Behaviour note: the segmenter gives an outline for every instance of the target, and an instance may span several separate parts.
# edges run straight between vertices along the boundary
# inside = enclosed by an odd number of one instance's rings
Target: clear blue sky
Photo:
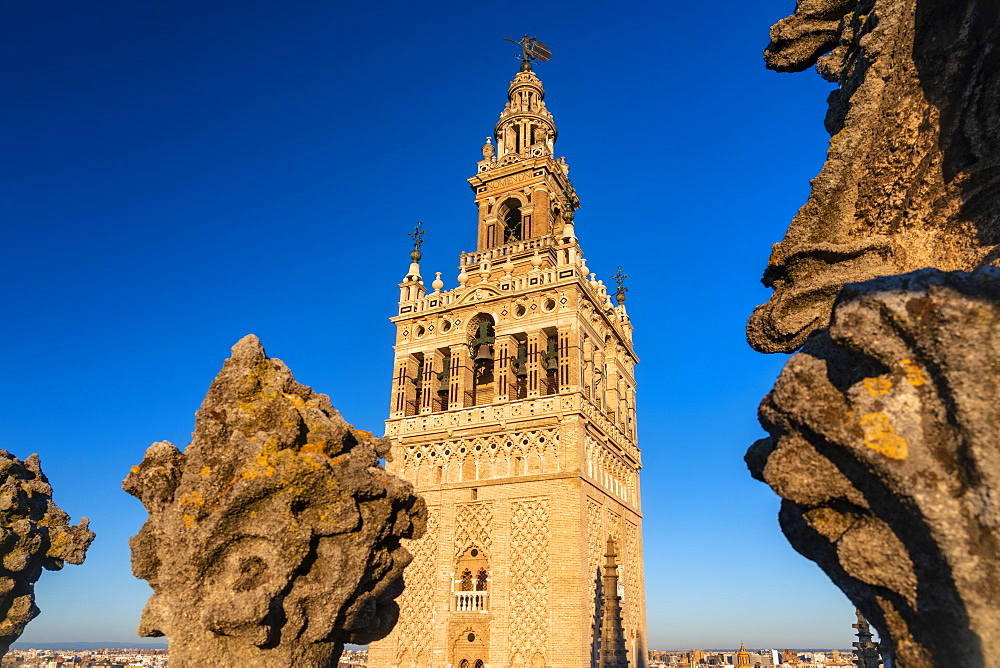
[[[8,0],[0,5],[2,188],[0,446],[22,457],[39,452],[60,506],[77,518],[88,515],[98,536],[85,565],[43,575],[37,589],[41,615],[22,637],[28,641],[130,641],[149,588],[130,574],[127,541],[146,517],[138,501],[120,491],[120,481],[154,440],[188,443],[194,412],[232,344],[251,331],[304,382],[327,394],[355,426],[380,431],[388,406],[396,285],[408,268],[408,232],[418,219],[427,227],[423,272],[443,271],[448,287],[454,287],[458,252],[474,247],[476,213],[467,183],[517,68],[517,48],[501,39],[535,31],[554,51],[553,60],[538,67],[583,206],[576,227],[591,268],[606,280],[620,263],[627,274],[637,346],[650,647],[663,649],[712,646],[845,647],[851,640],[852,607],[819,570],[789,549],[776,524],[777,496],[748,476],[741,456],[761,433],[754,412],[785,360],[752,352],[743,341],[744,319],[769,293],[758,283],[772,243],[779,240],[823,161],[827,139],[821,125],[829,86],[814,73],[781,76],[765,70],[761,56],[770,24],[793,10],[792,0],[639,3],[535,2],[531,3],[263,1]]]

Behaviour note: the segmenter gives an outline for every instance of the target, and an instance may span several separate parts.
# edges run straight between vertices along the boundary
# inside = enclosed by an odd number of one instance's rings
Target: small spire
[[[859,609],[856,608],[857,623],[852,625],[856,630],[858,641],[853,644],[857,651],[856,665],[860,668],[878,668],[881,662],[879,654],[879,647],[872,640],[874,635],[871,631],[869,624]]]
[[[621,599],[618,593],[618,580],[617,547],[614,538],[609,534],[606,546],[606,561],[602,575],[602,616],[600,630],[598,668],[629,668],[622,616]]]

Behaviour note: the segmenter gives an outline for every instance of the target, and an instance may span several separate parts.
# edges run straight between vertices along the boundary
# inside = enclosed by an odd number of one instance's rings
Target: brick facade
[[[557,128],[544,104],[542,84],[529,69],[516,75],[495,133],[496,148],[488,141],[476,176],[470,179],[479,212],[478,249],[460,257],[459,287],[445,292],[439,277],[427,292],[420,274],[419,249],[401,287],[391,402],[386,434],[392,441],[390,471],[413,482],[427,502],[431,518],[426,536],[408,545],[415,559],[406,571],[399,623],[387,639],[371,645],[369,663],[375,668],[592,668],[599,653],[601,568],[608,537],[619,546],[619,591],[630,667],[646,666],[645,613],[639,483],[640,453],[636,443],[634,353],[623,291],[615,305],[602,282],[589,273],[573,228],[573,213],[579,206],[564,159],[552,157]]]

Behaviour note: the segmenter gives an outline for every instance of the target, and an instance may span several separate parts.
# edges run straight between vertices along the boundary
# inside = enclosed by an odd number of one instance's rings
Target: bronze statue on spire
[[[519,45],[522,50],[521,61],[522,59],[521,71],[531,71],[531,65],[532,61],[547,61],[551,59],[551,50],[544,44],[535,37],[530,37],[526,34],[519,40],[514,40],[510,38],[504,38],[506,40]]]

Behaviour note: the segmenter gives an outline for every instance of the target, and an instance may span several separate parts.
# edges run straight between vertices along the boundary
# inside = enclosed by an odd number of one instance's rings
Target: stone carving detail
[[[564,414],[568,411],[579,410],[590,420],[617,446],[638,460],[641,455],[631,437],[588,400],[583,399],[578,395],[554,395],[506,404],[472,407],[459,410],[408,417],[398,421],[390,421],[387,425],[387,437],[396,437],[414,435],[446,427],[466,428],[473,424],[483,424],[529,416],[538,417],[550,415],[556,417]]]
[[[627,637],[632,638],[634,631],[640,627],[638,622],[641,611],[638,606],[639,597],[635,593],[639,591],[638,574],[639,570],[636,558],[639,553],[638,536],[637,526],[626,519],[624,523],[624,539],[622,545],[623,555],[620,560],[624,568],[624,582],[626,594],[623,601],[625,617],[624,621]]]
[[[418,484],[424,484],[424,472],[435,467],[445,467],[442,482],[452,482],[498,478],[556,472],[562,470],[558,447],[559,437],[558,427],[476,436],[409,446],[403,457],[403,466],[401,473]]]
[[[29,622],[40,613],[34,602],[34,586],[43,570],[60,570],[65,563],[83,564],[85,553],[95,536],[88,528],[88,518],[82,518],[78,526],[70,526],[69,516],[52,501],[52,488],[41,470],[39,458],[35,453],[22,462],[5,450],[0,450],[0,535],[2,539],[2,561],[0,565],[0,656],[4,655],[22,633]]]
[[[588,476],[602,487],[626,503],[634,503],[636,499],[635,488],[635,482],[637,474],[634,468],[627,464],[623,458],[612,451],[609,447],[587,433],[585,444],[585,452]]]
[[[621,545],[622,525],[622,516],[609,508],[606,509],[607,517],[605,529],[606,533],[614,539],[617,545]]]
[[[394,600],[402,591],[402,570],[411,559],[400,540],[422,535],[427,511],[409,484],[386,473],[377,460],[386,454],[388,443],[352,428],[332,406],[328,397],[296,382],[282,361],[268,358],[256,337],[249,335],[236,344],[198,411],[193,439],[183,454],[170,442],[154,443],[123,483],[124,489],[141,500],[151,517],[131,541],[133,573],[149,583],[154,592],[143,613],[139,635],[170,637],[171,661],[183,666],[323,667],[336,664],[345,642],[366,643],[385,636],[395,623],[399,610]]]
[[[771,436],[754,444],[745,457],[752,472],[782,496],[780,525],[794,548],[818,564],[869,619],[904,668],[1000,666],[1000,499],[1000,401],[1000,268],[986,267],[973,273],[926,270],[844,286],[834,306],[829,331],[812,336],[801,352],[792,357],[760,409],[761,422]]]
[[[511,557],[509,578],[510,586],[510,641],[511,665],[533,665],[540,660],[542,665],[546,665],[549,619],[549,533],[548,500],[543,498],[514,501],[511,507]]]
[[[970,270],[982,263],[996,263],[1000,253],[1000,71],[993,61],[1000,30],[995,0],[968,0],[958,5],[947,0],[824,0],[797,3],[795,14],[774,25],[765,58],[770,69],[799,72],[815,64],[822,76],[840,85],[831,95],[826,125],[832,136],[825,166],[813,181],[810,198],[794,218],[784,239],[775,245],[762,281],[775,291],[768,303],[756,309],[747,327],[750,345],[764,352],[789,352],[801,346],[810,332],[827,325],[834,297],[843,284],[932,266],[944,270]]]
[[[490,501],[480,503],[457,505],[455,541],[455,558],[459,557],[469,546],[478,546],[489,554],[491,545],[492,505]]]
[[[588,568],[588,578],[586,584],[587,590],[592,593],[596,582],[598,569],[602,565],[603,550],[605,546],[603,526],[603,506],[592,499],[588,499],[587,504]]]
[[[397,649],[402,652],[408,650],[415,656],[431,645],[433,639],[434,613],[434,582],[438,534],[438,524],[435,512],[429,512],[425,535],[407,544],[413,556],[413,563],[406,569],[404,580],[406,586],[399,600],[400,612],[400,622],[394,634],[397,639]],[[401,667],[408,668],[408,661],[405,665],[400,661]]]

